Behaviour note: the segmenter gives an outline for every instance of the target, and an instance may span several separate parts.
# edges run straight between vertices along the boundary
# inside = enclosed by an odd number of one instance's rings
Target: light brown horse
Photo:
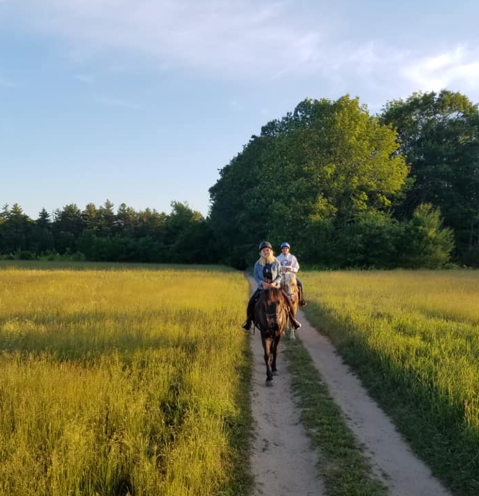
[[[281,289],[273,288],[263,291],[255,307],[255,312],[254,321],[261,333],[261,337],[264,353],[264,358],[267,370],[266,385],[272,385],[273,376],[277,373],[276,361],[279,349],[279,345],[283,333],[287,325],[289,308],[285,297]]]
[[[293,272],[287,272],[283,274],[282,281],[282,288],[287,294],[292,303],[294,310],[294,315],[295,317],[298,310],[299,300],[299,291],[297,283],[296,274]],[[291,331],[291,339],[295,340],[295,331],[289,322],[288,325]]]

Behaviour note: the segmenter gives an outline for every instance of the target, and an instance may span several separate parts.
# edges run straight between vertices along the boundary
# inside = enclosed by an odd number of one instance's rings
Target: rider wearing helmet
[[[290,253],[290,244],[284,241],[281,245],[282,254],[277,257],[277,259],[281,264],[282,268],[282,272],[293,272],[297,274],[300,267],[298,262],[295,256]],[[304,299],[304,294],[303,287],[302,283],[298,277],[296,277],[297,282],[299,291],[299,306],[305,306],[308,304]]]
[[[247,319],[242,326],[244,330],[250,330],[254,315],[254,311],[255,305],[262,291],[272,288],[280,288],[281,284],[281,265],[275,257],[272,249],[272,245],[267,241],[263,241],[259,246],[260,254],[259,260],[255,263],[254,270],[254,277],[259,286],[250,299],[247,308]],[[299,329],[302,325],[294,318],[294,310],[291,302],[285,294],[289,307],[289,316],[292,324],[295,329]]]

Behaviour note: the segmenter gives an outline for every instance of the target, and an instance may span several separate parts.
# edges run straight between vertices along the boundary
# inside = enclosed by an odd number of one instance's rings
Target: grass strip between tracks
[[[302,411],[301,418],[314,447],[318,449],[319,455],[318,465],[329,496],[382,496],[387,494],[387,488],[374,475],[368,461],[361,451],[361,447],[352,432],[347,426],[340,409],[334,402],[318,371],[315,367],[308,352],[300,342],[285,340],[285,353],[288,360],[288,368],[292,377],[292,385],[296,402]]]

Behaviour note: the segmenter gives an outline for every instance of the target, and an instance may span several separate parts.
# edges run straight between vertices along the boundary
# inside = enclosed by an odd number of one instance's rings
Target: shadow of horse
[[[262,343],[264,352],[264,358],[267,370],[266,385],[272,385],[273,376],[277,373],[276,361],[279,350],[279,344],[288,321],[288,304],[284,295],[281,289],[272,288],[262,292],[255,307],[255,326],[260,330]]]

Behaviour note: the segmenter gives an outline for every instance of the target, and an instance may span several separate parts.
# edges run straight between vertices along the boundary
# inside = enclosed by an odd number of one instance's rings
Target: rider
[[[272,249],[272,245],[267,241],[263,241],[259,246],[260,254],[259,260],[255,263],[254,270],[254,277],[259,286],[250,299],[247,308],[247,319],[242,326],[243,329],[250,330],[254,315],[254,311],[255,305],[262,291],[271,288],[280,288],[281,284],[281,265],[275,257]],[[294,318],[294,307],[286,294],[285,297],[289,306],[289,317],[294,328],[299,329],[302,325]]]
[[[277,257],[277,259],[281,264],[282,268],[282,272],[294,272],[296,275],[300,267],[296,257],[290,253],[290,244],[284,241],[281,245],[282,254]],[[296,277],[297,282],[299,291],[299,306],[305,306],[308,304],[304,299],[304,292],[302,283],[298,277]]]

